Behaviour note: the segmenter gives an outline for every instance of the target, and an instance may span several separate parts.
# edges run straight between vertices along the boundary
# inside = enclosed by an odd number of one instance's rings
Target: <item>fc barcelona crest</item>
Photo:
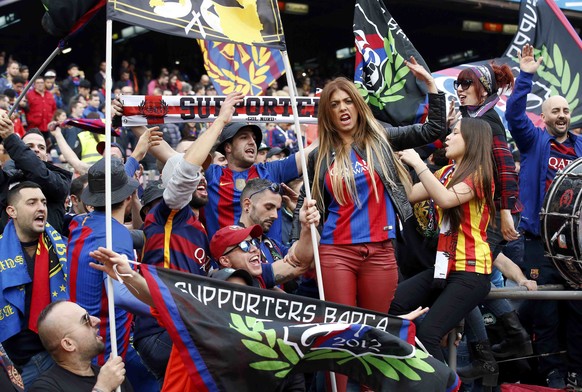
[[[237,179],[235,182],[235,188],[240,191],[242,192],[246,185],[246,180],[241,178],[242,179]]]

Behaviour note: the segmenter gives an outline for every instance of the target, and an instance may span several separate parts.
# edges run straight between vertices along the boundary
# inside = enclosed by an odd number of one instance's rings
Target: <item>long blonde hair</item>
[[[381,159],[389,154],[397,170],[398,176],[407,191],[411,188],[408,172],[394,154],[387,137],[385,129],[376,121],[371,111],[352,82],[345,78],[339,77],[328,83],[322,91],[319,104],[318,115],[319,150],[316,161],[313,183],[313,197],[317,202],[318,208],[322,211],[324,210],[323,191],[320,187],[320,173],[322,165],[327,162],[327,171],[330,171],[331,160],[327,158],[330,152],[335,152],[334,171],[335,175],[331,175],[332,192],[340,205],[346,205],[351,199],[358,207],[362,206],[358,197],[351,161],[351,146],[344,143],[340,135],[333,125],[333,114],[331,106],[331,96],[340,89],[350,96],[358,114],[358,118],[353,139],[355,145],[365,150],[366,159],[370,173],[374,173],[376,168],[391,185],[395,187],[395,182],[391,177],[387,162],[388,157]],[[376,181],[373,181],[373,190],[377,201],[380,197],[377,188]],[[347,195],[344,191],[344,183],[347,189]],[[377,163],[373,157],[377,157]]]

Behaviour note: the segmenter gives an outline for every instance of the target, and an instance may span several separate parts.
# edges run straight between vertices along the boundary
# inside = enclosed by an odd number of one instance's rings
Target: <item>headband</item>
[[[488,95],[490,95],[497,92],[497,88],[496,83],[494,76],[494,72],[492,68],[488,63],[483,65],[474,66],[470,68],[476,75],[480,81],[487,91]]]

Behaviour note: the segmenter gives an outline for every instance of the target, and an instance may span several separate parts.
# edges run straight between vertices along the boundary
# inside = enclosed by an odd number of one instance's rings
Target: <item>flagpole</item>
[[[286,76],[293,113],[294,123],[296,131],[298,144],[303,177],[305,193],[305,197],[304,202],[311,199],[311,192],[307,170],[307,165],[302,136],[297,108],[296,91],[296,87],[292,70],[287,52],[282,50],[281,52],[286,71]],[[318,249],[317,230],[313,222],[310,227],[316,273],[320,300],[325,301],[325,296]],[[337,392],[336,378],[334,372],[330,372],[331,387],[333,392]]]
[[[105,148],[104,152],[105,162],[105,216],[106,238],[106,248],[112,251],[112,218],[111,201],[112,197],[111,192],[111,139],[112,117],[112,107],[111,102],[112,98],[111,94],[112,90],[112,20],[106,19],[106,85],[105,100],[106,104],[105,121]],[[111,343],[111,357],[118,357],[115,311],[113,281],[108,275],[107,280],[107,288],[109,324]],[[118,386],[115,391],[120,392],[121,388]]]
[[[297,135],[301,165],[302,169],[305,192],[305,200],[311,200],[311,192],[307,170],[307,166],[300,126],[298,114],[295,88],[295,84],[287,52],[285,51],[281,51],[286,71],[286,75],[293,113],[294,122]],[[325,296],[323,286],[318,248],[317,234],[315,224],[310,225],[314,254],[314,258],[320,299],[325,301]]]
[[[57,47],[45,61],[40,67],[30,80],[16,100],[14,104],[8,113],[8,117],[10,117],[18,107],[19,104],[25,96],[27,92],[34,84],[34,82],[38,77],[56,56],[60,54],[62,50],[62,43],[61,41]]]

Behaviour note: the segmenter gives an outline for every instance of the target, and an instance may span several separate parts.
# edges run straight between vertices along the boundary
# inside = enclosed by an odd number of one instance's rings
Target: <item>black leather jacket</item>
[[[397,151],[422,146],[445,137],[447,133],[446,102],[444,93],[440,92],[436,94],[429,94],[429,107],[427,123],[396,127],[392,127],[388,124],[380,122],[385,128],[393,150]],[[413,213],[404,188],[399,179],[393,159],[386,146],[382,146],[383,152],[383,158],[387,160],[387,166],[390,173],[390,183],[381,172],[377,172],[385,187],[395,207],[397,213],[401,220],[405,221],[412,217]],[[302,187],[297,206],[294,213],[293,232],[293,240],[298,239],[300,231],[299,214],[305,195],[304,188]],[[330,152],[322,163],[319,178],[319,189],[324,189],[325,172],[334,159],[335,152]],[[317,148],[309,154],[307,166],[308,175],[312,187],[316,163],[319,148]],[[364,150],[357,146],[351,146],[364,160],[368,160]],[[330,204],[329,196],[324,193],[324,209]],[[322,216],[321,223],[327,219],[327,209],[320,212]],[[374,155],[374,161],[378,162],[379,158]]]
[[[47,220],[58,232],[62,234],[65,210],[64,204],[69,192],[72,177],[72,173],[49,162],[42,162],[28,146],[22,141],[18,135],[14,134],[4,139],[4,147],[14,162],[8,161],[0,174],[0,206],[1,210],[0,231],[2,231],[8,220],[8,216],[5,210],[7,200],[6,199],[9,185],[13,183],[27,180],[37,183],[41,188],[47,200]]]

